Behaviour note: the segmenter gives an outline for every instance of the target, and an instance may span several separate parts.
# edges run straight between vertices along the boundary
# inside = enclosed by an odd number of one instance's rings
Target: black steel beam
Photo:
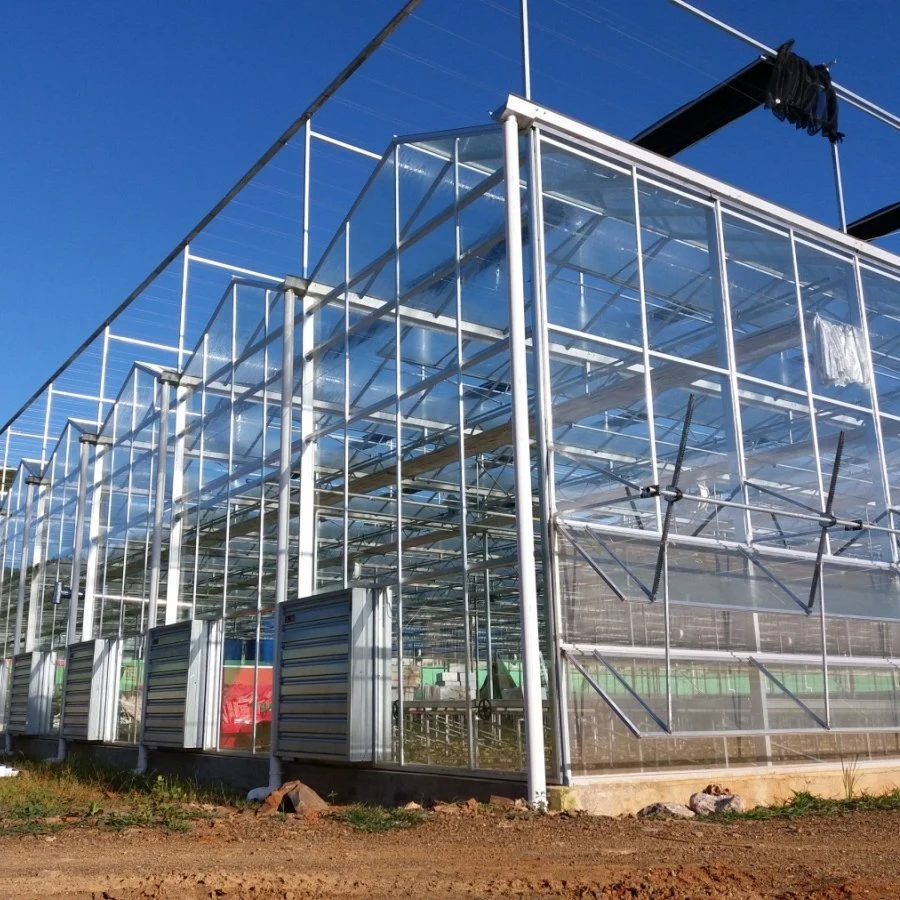
[[[672,157],[762,105],[773,66],[772,60],[768,58],[759,58],[710,90],[659,120],[632,139],[634,144],[668,158]]]

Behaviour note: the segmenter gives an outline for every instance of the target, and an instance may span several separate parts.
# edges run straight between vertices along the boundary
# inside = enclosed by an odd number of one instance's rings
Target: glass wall
[[[898,753],[900,606],[895,510],[900,464],[900,367],[897,362],[900,262],[842,236],[701,181],[701,177],[550,114],[521,136],[532,508],[537,550],[545,740],[551,776],[675,765],[703,766]],[[314,591],[360,585],[391,609],[392,764],[518,771],[526,764],[512,426],[506,204],[501,128],[495,126],[394,141],[307,280],[232,268],[185,254],[179,308],[208,310],[192,351],[181,328],[175,359],[132,364],[117,394],[103,384],[96,422],[69,421],[43,457],[9,472],[0,531],[0,625],[9,657],[17,628],[27,649],[63,650],[70,601],[54,602],[54,587],[73,580],[82,433],[99,432],[88,452],[77,633],[123,642],[118,738],[139,740],[145,629],[190,618],[225,620],[219,750],[264,753],[270,751],[275,603]],[[284,478],[290,526],[279,535],[279,480]],[[289,562],[284,594],[277,596],[279,545]],[[282,438],[290,447],[290,467],[282,466]]]
[[[546,304],[551,519],[556,540],[555,578],[573,772],[821,758],[847,754],[880,755],[898,752],[897,668],[890,660],[900,633],[900,592],[891,490],[896,474],[893,346],[900,334],[893,310],[900,300],[896,273],[853,251],[852,243],[766,215],[692,185],[689,173],[627,157],[620,147],[591,146],[545,132],[540,144]]]
[[[314,274],[310,297],[298,336],[314,330],[314,341],[303,367],[312,390],[307,440],[315,441],[315,549],[317,586],[374,586],[391,600],[393,621],[394,762],[497,769],[521,769],[524,760],[518,595],[510,424],[511,412],[505,214],[501,134],[493,128],[402,142],[382,162]]]

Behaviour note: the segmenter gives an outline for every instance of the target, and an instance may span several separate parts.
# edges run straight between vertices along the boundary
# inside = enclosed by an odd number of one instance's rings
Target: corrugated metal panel
[[[69,740],[98,741],[115,739],[120,667],[120,645],[118,641],[104,640],[92,640],[71,645],[67,649],[67,656],[62,718],[62,736]]]
[[[219,699],[221,680],[221,622],[190,620],[155,628],[150,631],[146,668],[146,685],[144,703],[143,743],[151,747],[157,746],[193,749],[216,746],[218,738]]]
[[[11,734],[22,734],[33,735],[50,733],[51,727],[51,710],[53,683],[54,654],[50,652],[31,652],[17,655],[13,659],[12,667],[8,729]]]
[[[8,710],[10,661],[3,658],[0,662],[0,730],[5,730],[7,723],[6,719]]]
[[[351,761],[372,761],[381,755],[376,748],[381,738],[375,734],[376,715],[390,708],[389,700],[374,704],[376,660],[385,656],[375,648],[390,638],[375,618],[376,607],[382,607],[367,590],[356,588],[286,602],[279,607],[279,643],[277,677],[276,753],[286,758],[302,757]]]
[[[201,674],[196,646],[202,633],[202,621],[190,620],[155,628],[150,631],[146,668],[144,712],[144,742],[151,746],[196,747],[196,710]]]
[[[300,601],[291,601],[283,605],[281,618],[278,726],[278,752],[288,756],[303,755],[346,760],[348,755],[349,683],[349,650],[352,603],[351,591]]]

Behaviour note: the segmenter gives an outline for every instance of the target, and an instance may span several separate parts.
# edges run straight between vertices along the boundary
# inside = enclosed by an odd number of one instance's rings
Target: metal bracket
[[[627,715],[578,661],[575,657],[563,650],[562,652],[565,657],[582,676],[595,692],[599,695],[635,738],[642,739],[642,733]]]
[[[596,659],[603,664],[610,673],[616,680],[654,721],[662,731],[668,734],[672,734],[671,728],[662,719],[622,676],[599,652],[595,650],[592,655]]]
[[[770,680],[787,696],[794,702],[818,724],[824,729],[829,730],[829,725],[787,687],[784,683],[753,657],[749,657],[748,662]]]

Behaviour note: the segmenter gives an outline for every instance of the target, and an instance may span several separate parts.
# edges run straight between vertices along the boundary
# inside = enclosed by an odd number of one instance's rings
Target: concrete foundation
[[[692,771],[618,774],[575,778],[571,787],[549,787],[548,797],[550,809],[581,809],[593,814],[611,816],[636,813],[642,807],[658,801],[686,804],[691,794],[702,790],[707,784],[717,783],[742,796],[748,808],[775,805],[788,801],[795,792],[808,792],[818,796],[837,799],[865,793],[881,794],[900,786],[900,759],[871,761],[845,762],[784,766],[770,766]]]
[[[633,814],[648,804],[660,801],[686,803],[691,794],[715,782],[742,796],[747,807],[776,805],[788,801],[795,792],[805,791],[821,797],[838,798],[866,793],[881,794],[900,786],[900,759],[870,761],[823,763],[787,766],[765,766],[687,771],[664,771],[649,773],[621,773],[575,778],[570,786],[548,785],[548,800],[551,810],[578,809],[597,815],[615,816]],[[524,799],[526,792],[524,775],[473,775],[438,771],[307,762],[284,763],[284,780],[300,779],[325,798],[337,803],[364,802],[396,807],[412,800],[419,802],[466,800],[471,797],[486,803],[492,795]],[[149,772],[229,787],[241,793],[268,783],[268,757],[168,750],[149,751]],[[134,769],[137,761],[136,746],[111,744],[82,744],[71,742],[66,753],[71,758],[119,769]],[[15,737],[12,750],[34,760],[56,757],[57,739]]]
[[[390,806],[402,805],[412,800],[418,802],[455,801],[473,798],[486,803],[492,795],[524,799],[526,792],[524,775],[514,774],[507,776],[487,773],[483,776],[423,770],[307,762],[285,762],[283,770],[285,780],[300,779],[324,798],[342,804],[361,802]],[[149,750],[148,773],[194,780],[200,783],[222,785],[242,793],[267,784],[269,759],[264,755],[255,756],[168,750]],[[66,757],[119,769],[134,769],[137,762],[137,747],[130,745],[96,744],[69,742]],[[33,759],[56,758],[58,746],[56,738],[35,738],[15,737],[12,751]]]

